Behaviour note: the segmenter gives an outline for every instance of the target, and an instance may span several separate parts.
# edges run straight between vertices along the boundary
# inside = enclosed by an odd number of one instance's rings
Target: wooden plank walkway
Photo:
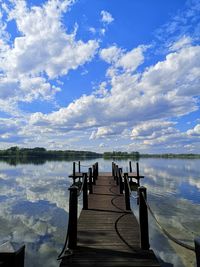
[[[96,183],[93,187],[93,194],[88,195],[88,210],[82,210],[78,222],[78,246],[71,256],[62,260],[60,267],[75,266],[141,266],[147,266],[156,267],[160,266],[152,250],[141,251],[140,246],[139,226],[136,218],[132,212],[126,211],[125,204],[124,195],[119,194],[119,188],[110,173],[99,173]]]

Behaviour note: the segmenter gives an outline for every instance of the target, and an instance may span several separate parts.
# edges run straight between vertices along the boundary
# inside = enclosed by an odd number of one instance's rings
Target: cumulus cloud
[[[108,11],[102,10],[101,13],[102,19],[101,17],[102,22],[105,22],[103,23],[109,24],[114,21],[114,19],[110,13]]]
[[[108,48],[102,49],[100,52],[100,57],[105,61],[108,63],[114,63],[118,61],[121,56],[122,52],[122,50],[115,45],[112,46]]]
[[[200,46],[193,46],[181,49],[181,51],[169,54],[164,61],[157,63],[144,71],[141,75],[137,74],[131,73],[126,69],[121,73],[112,73],[109,78],[110,88],[106,95],[100,98],[96,95],[83,96],[66,107],[47,115],[40,113],[33,114],[31,120],[33,124],[55,125],[59,126],[64,125],[74,128],[83,126],[96,127],[100,124],[102,128],[113,123],[124,122],[128,122],[132,124],[137,123],[141,120],[145,121],[162,118],[168,118],[173,115],[180,116],[188,113],[197,109],[197,103],[194,97],[198,92],[199,89],[197,81],[199,81],[198,71],[193,71],[200,69],[199,61],[197,60],[200,55]],[[110,54],[117,55],[116,48],[112,48],[110,53],[106,54],[107,50],[102,52],[103,57],[106,57],[111,63]],[[195,84],[191,91],[191,80]]]
[[[135,139],[151,139],[167,134],[174,133],[175,130],[171,127],[175,125],[175,122],[156,120],[152,120],[154,121],[149,121],[139,124],[133,128],[132,133],[132,138]]]
[[[133,49],[129,52],[128,52],[122,56],[116,64],[117,67],[121,67],[125,70],[129,71],[133,71],[137,69],[137,67],[143,63],[144,61],[144,54],[143,56],[144,51],[149,47],[147,46],[138,46],[138,47]]]
[[[59,76],[67,75],[70,70],[74,70],[92,59],[98,47],[98,42],[94,40],[88,40],[86,43],[81,40],[76,40],[76,35],[77,25],[72,33],[67,33],[65,27],[62,22],[62,16],[74,2],[69,0],[61,1],[49,0],[41,6],[34,6],[28,7],[26,1],[14,1],[9,5],[2,5],[8,21],[15,20],[19,35],[12,41],[6,42],[6,38],[3,38],[3,49],[1,45],[0,53],[1,89],[0,98],[12,98],[13,102],[19,100],[29,102],[38,99],[51,100],[59,89],[51,84],[52,80]]]
[[[187,134],[190,136],[195,135],[196,136],[200,136],[200,124],[197,124],[194,128],[187,131]]]
[[[144,61],[144,52],[150,47],[142,45],[132,49],[131,51],[126,52],[119,48],[115,45],[111,46],[112,47],[102,49],[100,52],[100,58],[107,62],[108,63],[112,64],[112,69],[116,69],[121,68],[126,71],[135,71],[139,65],[141,65]]]
[[[26,117],[26,126],[17,131],[18,136],[25,138],[24,143],[31,139],[32,144],[52,139],[51,145],[56,143],[57,138],[63,141],[67,133],[70,141],[72,131],[76,139],[84,129],[84,131],[80,138],[90,138],[90,140],[107,138],[111,140],[115,136],[120,136],[137,145],[141,142],[144,148],[158,143],[170,148],[170,142],[175,142],[177,138],[181,141],[185,149],[189,149],[189,141],[194,140],[197,144],[197,129],[191,129],[186,133],[182,133],[176,130],[176,124],[171,122],[171,118],[178,118],[198,109],[198,101],[200,78],[200,64],[199,60],[200,54],[200,46],[192,44],[192,38],[188,35],[184,35],[169,44],[169,51],[165,58],[145,68],[144,65],[149,45],[140,45],[127,50],[119,47],[115,44],[99,50],[99,58],[108,63],[105,77],[91,94],[83,95],[65,107],[60,108],[48,114],[37,112]],[[19,99],[28,102],[38,99],[52,100],[60,88],[52,85],[51,81],[60,76],[65,75],[70,71],[91,60],[97,51],[99,44],[96,40],[81,41],[77,39],[78,26],[69,34],[62,23],[62,16],[69,8],[73,1],[56,1],[50,0],[41,6],[28,7],[25,1],[13,1],[11,6],[7,7],[7,20],[15,20],[19,34],[13,41],[12,46],[3,37],[4,45],[4,53],[0,52],[1,61],[0,66],[1,70],[0,81],[0,103],[1,109],[6,109],[16,104]],[[6,132],[4,138],[9,137]],[[94,33],[94,27],[90,30]],[[4,99],[7,104],[2,103]],[[6,28],[2,26],[4,32]]]

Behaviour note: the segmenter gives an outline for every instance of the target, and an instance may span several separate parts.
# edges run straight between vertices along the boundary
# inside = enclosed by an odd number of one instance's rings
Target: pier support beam
[[[147,197],[146,188],[142,186],[138,188],[139,198],[139,217],[140,231],[141,249],[145,250],[149,250],[150,246],[149,241],[149,237],[148,220],[148,212],[146,202]]]
[[[126,210],[131,210],[130,203],[130,194],[128,184],[129,180],[128,182],[128,173],[124,173],[124,184],[125,196],[125,200]]]
[[[68,248],[71,249],[75,249],[77,246],[77,195],[78,187],[74,185],[72,185],[69,189],[70,193],[69,206],[69,212],[68,229]]]
[[[137,180],[138,186],[140,186],[140,179],[139,168],[139,164],[137,161],[136,166]]]
[[[73,178],[72,176],[73,180],[73,184],[75,184],[76,176],[75,178],[76,174],[75,176],[76,170],[76,165],[75,164],[77,163],[73,162]]]
[[[123,194],[123,188],[122,175],[122,168],[119,168],[119,182],[120,194]]]
[[[87,173],[83,173],[83,184],[84,182],[83,187],[83,210],[87,210],[88,208],[88,188],[87,177]]]
[[[196,260],[196,266],[199,267],[200,267],[200,237],[196,238],[195,237],[194,243],[195,241],[195,246]]]
[[[93,193],[93,189],[92,176],[92,168],[89,168],[89,193],[92,194]]]

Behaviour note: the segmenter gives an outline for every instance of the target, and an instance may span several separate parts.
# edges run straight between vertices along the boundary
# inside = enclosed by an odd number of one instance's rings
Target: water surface
[[[67,177],[72,171],[72,162],[47,162],[41,165],[27,164],[14,166],[1,162],[0,169],[0,242],[11,241],[20,244],[26,244],[26,254],[25,267],[42,267],[46,266],[51,267],[58,267],[59,263],[56,259],[63,245],[67,228],[68,217],[69,193],[68,188],[72,181]],[[200,209],[200,173],[199,169],[200,163],[200,159],[140,159],[140,173],[146,177],[141,181],[141,185],[147,186],[148,196],[148,201],[161,224],[172,234],[184,242],[193,245],[193,241],[194,237],[200,235],[200,225],[199,221]],[[149,214],[150,239],[150,243],[162,263],[162,266],[175,266],[179,267],[184,266],[191,267],[195,266],[195,254],[186,250],[168,240],[159,229]],[[101,171],[111,171],[111,160],[98,159]],[[128,160],[116,161],[120,167],[127,171],[128,165]],[[134,198],[132,198],[131,203],[134,213],[138,216],[138,207]],[[84,166],[92,164],[95,160],[81,161]],[[79,211],[81,208],[81,200],[79,206]],[[136,164],[133,162],[133,169]],[[82,170],[87,170],[86,166]]]

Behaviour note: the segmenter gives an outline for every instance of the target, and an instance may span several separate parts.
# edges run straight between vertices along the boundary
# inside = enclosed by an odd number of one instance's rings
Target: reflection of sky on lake
[[[169,232],[180,240],[190,245],[194,246],[193,240],[195,236],[200,236],[200,183],[200,172],[199,168],[200,164],[200,159],[140,159],[140,173],[146,177],[141,180],[141,185],[147,187],[148,201],[161,225]],[[149,214],[150,242],[151,246],[161,260],[169,264],[164,266],[191,267],[195,266],[195,254],[169,241],[160,231],[154,220]],[[126,171],[129,165],[127,160],[125,161],[116,161],[116,163]],[[135,202],[135,199],[132,199],[132,207],[137,217],[138,215],[138,207]],[[135,171],[135,163],[132,162],[133,171]]]
[[[47,162],[43,165],[24,165],[10,166],[5,163],[0,163],[0,237],[1,243],[8,240],[19,243],[26,243],[26,267],[41,266],[55,267],[59,265],[56,259],[63,245],[67,226],[68,214],[69,187],[71,182],[68,176],[72,171],[72,162]],[[140,173],[146,177],[141,180],[141,185],[147,186],[148,194],[148,200],[160,223],[171,233],[183,241],[193,245],[192,241],[194,237],[200,233],[199,215],[200,213],[200,171],[199,173],[200,160],[176,159],[140,159]],[[150,240],[151,246],[159,257],[165,262],[173,264],[168,266],[194,266],[195,255],[175,245],[170,241],[161,233],[151,217],[149,215],[150,227]],[[111,171],[111,160],[98,159],[101,171]],[[118,165],[127,171],[128,161],[117,161]],[[138,207],[132,198],[132,206],[136,215]],[[92,164],[94,160],[81,162],[84,165]],[[135,163],[133,162],[133,169],[135,169]]]
[[[61,249],[64,242],[67,227],[68,215],[68,203],[69,199],[68,188],[71,182],[68,176],[72,171],[72,162],[47,162],[43,165],[33,165],[29,164],[23,165],[11,166],[4,163],[0,163],[0,238],[1,243],[9,240],[21,244],[25,243],[26,247],[26,267],[58,266],[57,257]]]

